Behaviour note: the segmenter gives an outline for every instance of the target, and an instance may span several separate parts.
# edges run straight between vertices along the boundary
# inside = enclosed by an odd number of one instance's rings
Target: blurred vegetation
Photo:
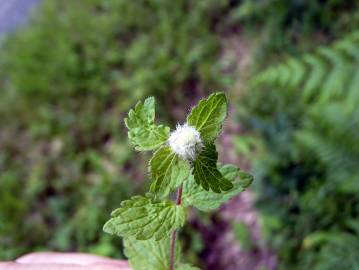
[[[214,19],[228,8],[228,1],[186,1],[144,0],[139,1],[111,0],[107,1],[97,0],[62,1],[46,0],[34,15],[30,25],[8,36],[1,45],[0,62],[0,85],[2,93],[0,101],[0,199],[0,260],[11,259],[26,252],[43,249],[85,251],[116,257],[121,257],[121,241],[102,233],[101,229],[111,210],[136,189],[143,189],[142,185],[147,185],[144,157],[134,153],[128,146],[122,119],[130,106],[140,98],[154,94],[160,101],[160,117],[172,123],[178,116],[175,111],[176,105],[189,102],[211,89],[221,88],[228,83],[228,76],[218,76],[223,65],[219,58],[219,40],[215,34],[217,26]],[[182,106],[178,111],[186,113]]]
[[[356,30],[359,23],[359,13],[356,1],[354,0],[345,1],[341,0],[313,0],[309,1],[303,0],[243,0],[241,4],[230,14],[229,21],[239,22],[245,32],[254,39],[258,45],[253,56],[253,68],[257,71],[273,63],[277,63],[281,60],[288,56],[297,56],[318,46],[340,38],[343,34]]]
[[[250,230],[248,226],[244,223],[240,222],[235,222],[233,225],[233,232],[235,240],[238,241],[242,249],[248,251],[254,249],[254,245]]]
[[[1,44],[0,59],[0,215],[0,260],[11,259],[26,252],[45,249],[90,252],[116,257],[123,257],[120,240],[100,232],[111,210],[123,200],[147,185],[145,157],[134,153],[128,145],[122,120],[129,107],[140,98],[154,94],[159,101],[159,117],[173,125],[184,114],[183,103],[188,107],[194,100],[212,90],[230,88],[234,85],[233,70],[228,68],[236,59],[223,59],[221,43],[227,35],[253,41],[250,78],[239,78],[244,92],[239,90],[240,100],[235,108],[246,133],[234,139],[237,151],[250,159],[256,178],[257,203],[267,244],[278,253],[280,269],[357,269],[359,246],[358,146],[359,100],[358,47],[359,11],[357,1],[327,0],[178,0],[174,1],[158,0],[87,0],[67,1],[45,0],[29,25],[8,36]],[[193,227],[184,229],[188,257],[194,262],[205,248],[203,240]],[[240,223],[234,226],[235,237],[246,250],[255,246],[245,225]],[[230,93],[237,94],[237,89],[233,88]]]
[[[248,2],[242,20],[249,23],[254,21],[260,27],[265,24],[259,33],[258,46],[255,56],[256,61],[247,84],[248,91],[241,97],[239,113],[241,119],[252,139],[248,141],[248,136],[236,139],[237,149],[241,152],[256,149],[255,153],[250,156],[255,171],[258,196],[257,205],[261,212],[263,228],[268,244],[278,252],[280,265],[279,269],[358,269],[358,235],[359,202],[358,189],[359,139],[357,130],[359,126],[359,57],[359,34],[358,7],[356,1],[270,1],[273,5],[261,3],[261,15],[267,12],[268,16],[256,18],[257,9]],[[294,15],[301,11],[300,17]]]

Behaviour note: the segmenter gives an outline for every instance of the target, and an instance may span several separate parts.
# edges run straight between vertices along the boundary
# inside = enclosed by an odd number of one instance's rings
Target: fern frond
[[[323,60],[319,57],[318,57],[314,54],[308,54],[303,57],[303,61],[307,63],[310,69],[308,73],[308,77],[303,87],[303,96],[307,101],[314,93],[316,89],[317,91],[319,87],[324,78],[326,73],[325,64]]]
[[[348,94],[358,100],[358,91],[359,48],[359,30],[336,42],[332,46],[326,47],[322,46],[316,49],[313,53],[309,53],[297,58],[289,58],[284,62],[268,68],[252,78],[251,83],[251,87],[258,87],[272,85],[272,86],[294,88],[302,89],[303,99],[307,101],[315,99],[317,102],[322,103],[332,99],[343,98]]]

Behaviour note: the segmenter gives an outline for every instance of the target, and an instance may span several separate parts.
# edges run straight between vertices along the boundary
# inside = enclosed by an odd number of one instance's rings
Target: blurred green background
[[[147,156],[135,152],[128,143],[123,118],[130,107],[139,99],[152,95],[157,97],[158,117],[172,126],[183,119],[190,107],[200,98],[216,90],[225,90],[231,104],[230,116],[223,135],[229,137],[229,147],[236,150],[233,162],[251,169],[256,178],[251,192],[253,209],[261,233],[254,233],[248,225],[239,221],[224,225],[234,240],[230,246],[216,252],[215,263],[211,255],[214,251],[206,245],[214,239],[223,239],[221,230],[208,234],[208,228],[219,228],[224,221],[218,213],[204,216],[196,212],[191,213],[191,221],[182,234],[187,257],[204,269],[268,269],[359,269],[359,3],[354,0],[175,0],[88,0],[66,1],[45,0],[33,13],[28,24],[9,34],[1,40],[0,69],[0,260],[11,260],[22,254],[38,250],[81,251],[123,258],[121,240],[102,233],[102,227],[112,209],[131,194],[143,192],[148,186],[146,167]],[[272,260],[264,260],[259,264],[241,264],[243,260],[249,261],[263,251],[270,252]],[[237,264],[227,263],[229,254],[240,257]],[[237,210],[233,209],[231,215],[238,215]],[[237,245],[242,252],[235,252]]]

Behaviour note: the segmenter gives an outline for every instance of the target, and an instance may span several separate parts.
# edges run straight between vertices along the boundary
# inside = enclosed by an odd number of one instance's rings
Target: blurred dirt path
[[[13,30],[18,26],[26,22],[26,20],[31,12],[31,10],[42,0],[0,0],[0,35],[2,35]]]

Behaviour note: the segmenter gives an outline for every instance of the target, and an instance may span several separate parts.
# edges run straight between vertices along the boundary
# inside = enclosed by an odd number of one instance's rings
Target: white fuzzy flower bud
[[[168,143],[173,152],[177,154],[182,158],[189,161],[194,161],[197,154],[201,152],[203,145],[200,134],[194,127],[193,127],[186,124],[182,125],[177,125],[176,130],[172,132],[168,140]]]

